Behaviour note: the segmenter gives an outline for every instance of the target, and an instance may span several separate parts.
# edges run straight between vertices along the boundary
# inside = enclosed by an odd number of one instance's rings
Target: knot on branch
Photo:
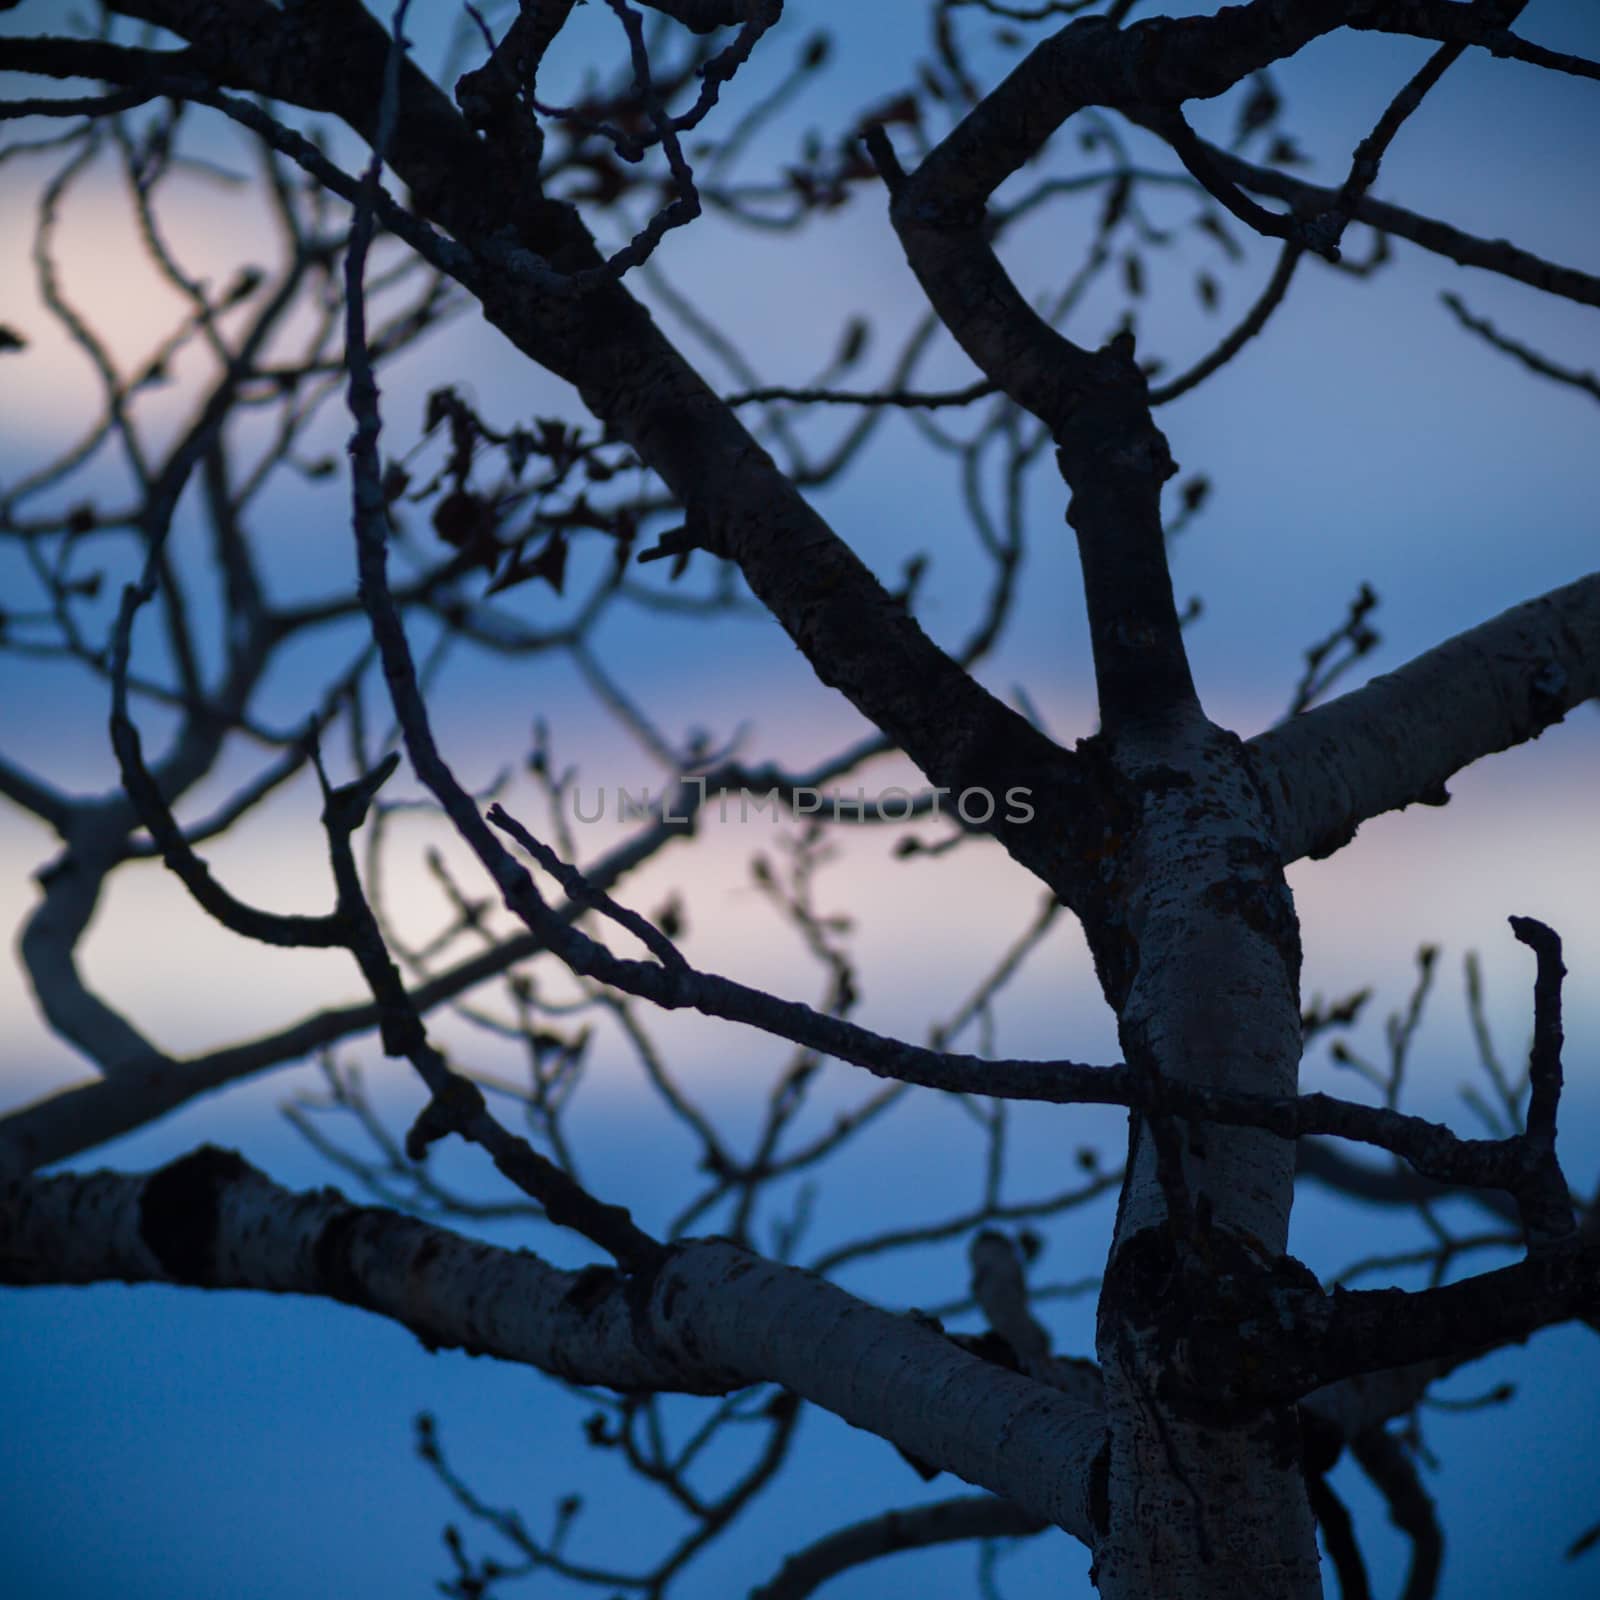
[[[1254,1241],[1229,1229],[1207,1226],[1180,1241],[1169,1228],[1145,1229],[1118,1252],[1107,1274],[1100,1315],[1120,1318],[1125,1326],[1142,1334],[1155,1359],[1154,1385],[1170,1404],[1199,1423],[1222,1426],[1240,1423],[1309,1389],[1307,1359],[1327,1321],[1328,1298],[1314,1272],[1292,1255],[1271,1256]]]
[[[1552,660],[1541,664],[1529,681],[1528,690],[1529,715],[1537,734],[1563,720],[1568,706],[1567,696],[1570,686],[1567,672],[1559,662]]]
[[[410,1160],[419,1162],[424,1159],[430,1147],[452,1133],[463,1133],[473,1120],[487,1109],[481,1091],[467,1079],[453,1075],[441,1090],[434,1095],[419,1114],[406,1136],[405,1153]]]
[[[371,772],[345,785],[330,786],[320,760],[314,729],[307,744],[322,784],[324,798],[323,821],[329,831],[347,839],[362,827],[373,801],[380,790],[397,769],[401,759],[399,751],[392,751]]]
[[[1314,217],[1297,220],[1292,235],[1297,243],[1331,263],[1337,264],[1341,259],[1340,242],[1349,220],[1349,216],[1337,210],[1323,211]]]
[[[156,1171],[145,1181],[139,1203],[139,1230],[142,1241],[174,1282],[200,1286],[210,1284],[216,1276],[217,1233],[224,1194],[228,1187],[255,1172],[236,1151],[206,1145]]]

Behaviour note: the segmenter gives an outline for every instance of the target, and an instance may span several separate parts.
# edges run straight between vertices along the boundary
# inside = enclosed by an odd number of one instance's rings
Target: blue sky
[[[427,1593],[449,1505],[408,1449],[412,1413],[436,1412],[447,1448],[486,1496],[545,1526],[556,1497],[577,1486],[591,1494],[579,1541],[660,1515],[583,1455],[578,1403],[535,1374],[422,1351],[401,1332],[340,1307],[107,1287],[0,1297],[0,1429],[7,1441],[0,1562],[22,1594],[44,1597]],[[1445,288],[1568,366],[1596,365],[1593,315],[1398,246],[1391,269],[1364,283],[1309,265],[1283,313],[1232,367],[1160,417],[1180,463],[1215,480],[1213,503],[1177,545],[1175,585],[1207,607],[1189,642],[1210,714],[1248,734],[1281,713],[1307,642],[1333,625],[1361,581],[1383,595],[1374,672],[1594,565],[1593,401],[1531,378],[1459,330],[1437,298]],[[1307,996],[1379,988],[1357,1041],[1376,1053],[1383,1014],[1403,1004],[1417,943],[1442,943],[1440,984],[1414,1067],[1414,1107],[1471,1126],[1457,1091],[1473,1072],[1460,980],[1465,951],[1481,950],[1498,1042],[1513,1059],[1527,1035],[1531,966],[1504,926],[1508,913],[1542,915],[1565,935],[1571,969],[1565,1153],[1575,1182],[1592,1183],[1600,1158],[1600,988],[1599,848],[1593,823],[1600,719],[1588,708],[1537,743],[1463,774],[1450,807],[1379,819],[1342,855],[1291,874],[1304,925]],[[1589,1333],[1562,1330],[1451,1380],[1458,1396],[1518,1381],[1512,1409],[1427,1417],[1447,1546],[1445,1597],[1592,1593],[1593,1566],[1563,1567],[1559,1549],[1600,1512],[1586,1449],[1600,1402]],[[1591,270],[1599,256],[1591,160],[1600,132],[1596,86],[1469,56],[1398,139],[1379,187],[1383,196]],[[827,358],[848,315],[883,310],[860,380],[871,381],[921,302],[870,187],[806,239],[735,235],[712,217],[667,241],[660,270],[729,327],[766,380],[804,382]],[[172,1050],[198,1051],[357,992],[338,956],[248,950],[213,930],[154,866],[113,890],[84,950],[90,977]],[[897,864],[879,839],[851,852],[822,879],[830,905],[858,912],[864,1021],[918,1037],[933,996],[957,995],[1032,914],[1030,887],[996,849]],[[859,719],[811,679],[777,628],[755,619],[686,630],[630,614],[600,633],[604,661],[671,734],[749,726],[748,753],[819,756],[859,732]],[[947,644],[973,623],[979,575],[950,469],[896,421],[856,473],[816,498],[835,526],[887,577],[918,550],[932,555],[924,621]],[[569,664],[541,660],[510,672],[463,662],[440,683],[439,718],[463,775],[479,779],[522,754],[533,715],[549,717],[562,755],[610,784],[658,777],[599,717]],[[776,1553],[871,1508],[953,1491],[949,1478],[925,1490],[888,1447],[818,1415],[804,1425],[792,1485],[708,1562],[695,1592],[734,1592],[771,1574]],[[1002,694],[1020,684],[1063,740],[1092,731],[1086,635],[1059,482],[1046,470],[1028,491],[1029,552],[1016,626],[983,675]],[[840,1163],[818,1205],[817,1242],[966,1201],[976,1190],[978,1145],[958,1112],[920,1104]],[[728,829],[644,872],[626,897],[646,910],[688,881],[693,959],[807,998],[820,981],[749,888],[745,863],[760,829]],[[814,25],[834,31],[836,68],[771,131],[776,151],[897,88],[927,46],[912,4],[793,0],[769,56],[782,61]],[[0,201],[0,287],[35,341],[0,398],[0,475],[8,480],[81,413],[84,376],[27,302],[24,211],[35,168],[8,167]],[[1364,35],[1325,42],[1281,70],[1291,125],[1327,182],[1426,48]],[[657,1226],[684,1194],[686,1165],[614,1043],[597,1059],[580,1125],[592,1183]],[[146,1168],[208,1139],[236,1145],[285,1184],[330,1181],[276,1108],[315,1077],[304,1068],[203,1103],[90,1158],[90,1164]],[[463,373],[484,415],[503,422],[564,408],[569,398],[469,315],[389,377],[384,409],[395,448],[415,441],[427,387]],[[103,691],[72,673],[1,661],[0,745],[71,785],[107,782]],[[1059,927],[1007,995],[997,1045],[1009,1052],[1111,1060],[1116,1042],[1075,929]],[[302,785],[209,856],[238,892],[295,910],[323,904],[311,796]],[[132,344],[162,306],[133,263],[130,233],[109,191],[91,188],[69,219],[68,282]],[[1189,278],[1217,254],[1187,239],[1175,259],[1153,256],[1148,336],[1183,366],[1246,306],[1271,267],[1265,252],[1225,275],[1218,319],[1197,312]],[[281,583],[316,591],[342,582],[350,564],[339,483],[284,492],[269,528]],[[749,1123],[780,1051],[677,1017],[661,1033],[720,1119]],[[83,1076],[9,971],[0,980],[0,1088],[16,1102]],[[1017,1117],[1014,1192],[1058,1185],[1064,1150],[1119,1147],[1114,1116],[1050,1108]],[[174,235],[219,278],[261,241],[248,196],[207,191],[175,210]],[[1296,1212],[1296,1247],[1323,1270],[1419,1233],[1309,1196]],[[843,1281],[896,1303],[933,1303],[961,1292],[962,1253],[955,1247]],[[1011,241],[1006,260],[1031,293],[1056,284],[1093,213],[1065,211]],[[1087,1592],[1085,1555],[1055,1535],[1008,1558],[1000,1573],[1009,1596]],[[966,1558],[899,1558],[832,1586],[844,1598],[971,1582]],[[1111,1215],[1102,1200],[1056,1229],[1039,1271],[1054,1282],[1098,1270]],[[7,926],[21,920],[51,841],[11,811],[0,816]],[[1547,45],[1600,56],[1600,16],[1592,6],[1532,0],[1519,31]],[[552,91],[579,82],[608,22],[593,4],[550,68]],[[403,837],[396,907],[421,928],[439,909],[418,869],[421,833]],[[325,643],[274,682],[275,715],[297,718],[328,664]],[[1373,1564],[1399,1558],[1384,1516],[1341,1468]],[[1052,1302],[1048,1319],[1063,1349],[1090,1348],[1092,1301]],[[364,1049],[380,1106],[400,1126],[416,1091]],[[501,1064],[477,1032],[445,1019],[440,1033],[487,1067]],[[1353,1080],[1313,1052],[1306,1086],[1354,1092]],[[1117,308],[1092,298],[1073,333],[1098,340]],[[952,350],[932,362],[928,381],[964,383],[971,374]],[[533,622],[560,610],[541,590],[514,599]],[[507,1229],[496,1235],[568,1259],[560,1242]],[[449,1166],[481,1194],[492,1187],[468,1154]],[[35,0],[5,20],[31,29],[53,9]],[[828,1105],[860,1092],[837,1067]],[[424,51],[443,6],[417,21]]]

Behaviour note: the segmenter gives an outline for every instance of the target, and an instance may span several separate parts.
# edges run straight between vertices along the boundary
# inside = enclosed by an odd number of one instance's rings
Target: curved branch
[[[103,1075],[102,1086],[124,1094],[129,1083],[166,1059],[158,1046],[89,987],[75,958],[78,943],[94,916],[108,872],[121,858],[130,821],[116,805],[78,808],[68,825],[68,848],[36,876],[44,895],[25,922],[17,942],[19,960],[41,1012],[52,1032],[81,1051]]]
[[[1388,1504],[1391,1520],[1411,1540],[1412,1552],[1401,1600],[1434,1600],[1443,1556],[1443,1540],[1432,1499],[1422,1482],[1413,1459],[1398,1439],[1380,1427],[1354,1440],[1351,1452]]]
[[[752,1591],[748,1600],[802,1600],[839,1574],[895,1553],[981,1539],[1026,1537],[1043,1531],[1048,1524],[1014,1504],[988,1495],[959,1497],[897,1511],[888,1511],[842,1528],[791,1554],[771,1581]]]
[[[1551,360],[1520,341],[1502,333],[1487,319],[1472,315],[1458,295],[1445,291],[1440,298],[1462,326],[1480,337],[1491,346],[1511,356],[1529,371],[1585,393],[1600,402],[1600,378],[1592,371],[1569,368]]]
[[[1453,1370],[1457,1363],[1438,1358],[1402,1367],[1389,1368],[1348,1377],[1310,1393],[1299,1405],[1304,1420],[1308,1413],[1314,1427],[1321,1431],[1323,1448],[1335,1459],[1339,1449],[1396,1417],[1410,1412],[1422,1401],[1430,1385]]]
[[[113,634],[111,672],[113,689],[110,734],[125,792],[142,822],[159,849],[166,867],[180,880],[195,902],[222,926],[244,938],[284,948],[341,948],[350,944],[350,930],[336,914],[306,915],[268,912],[238,899],[216,880],[176,822],[159,785],[144,762],[142,740],[128,710],[127,671],[133,620],[137,611],[154,593],[153,564],[143,583],[125,588]]]
[[[1193,389],[1233,359],[1248,342],[1259,334],[1284,300],[1304,250],[1300,244],[1290,241],[1280,251],[1273,272],[1264,288],[1243,318],[1215,347],[1184,373],[1150,391],[1149,402],[1152,407],[1168,403]]]
[[[1371,1600],[1371,1590],[1364,1562],[1348,1510],[1324,1477],[1313,1474],[1307,1477],[1307,1494],[1330,1561],[1338,1577],[1340,1600]]]
[[[881,127],[869,135],[869,146],[892,192],[891,218],[912,270],[945,326],[990,381],[1044,423],[1059,446],[1058,463],[1073,493],[1068,512],[1081,558],[1102,719],[1109,732],[1140,718],[1154,720],[1195,710],[1197,702],[1172,590],[1160,513],[1160,487],[1176,469],[1166,441],[1151,419],[1147,387],[1128,336],[1093,354],[1066,338],[1028,304],[997,257],[984,209],[995,187],[1038,151],[1056,129],[1084,106],[1119,101],[1152,63],[1160,70],[1164,24],[1121,33],[1101,16],[1075,20],[1036,48],[929,153],[912,175],[901,174]]]

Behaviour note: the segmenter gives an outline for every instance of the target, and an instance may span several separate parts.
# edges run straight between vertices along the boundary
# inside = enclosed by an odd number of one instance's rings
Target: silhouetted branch
[[[1019,1538],[1037,1534],[1047,1526],[1015,1505],[987,1496],[965,1496],[907,1509],[882,1513],[831,1533],[787,1557],[777,1575],[751,1592],[750,1600],[801,1600],[841,1573],[902,1551],[923,1549],[942,1544],[993,1538]]]
[[[1566,367],[1540,354],[1521,342],[1498,331],[1492,322],[1469,312],[1460,297],[1450,292],[1443,292],[1440,299],[1462,325],[1494,347],[1512,356],[1529,371],[1586,393],[1596,400],[1600,400],[1600,379],[1594,372]]]

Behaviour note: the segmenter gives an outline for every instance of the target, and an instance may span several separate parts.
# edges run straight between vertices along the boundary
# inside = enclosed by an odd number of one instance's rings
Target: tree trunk
[[[1134,1117],[1130,1137],[1130,1162],[1100,1306],[1098,1352],[1105,1381],[1109,1452],[1104,1531],[1096,1549],[1095,1580],[1106,1600],[1154,1596],[1225,1600],[1257,1595],[1289,1600],[1321,1594],[1318,1552],[1301,1467],[1294,1408],[1231,1414],[1205,1386],[1207,1338],[1235,1338],[1227,1313],[1286,1251],[1295,1162],[1292,1144],[1252,1130]],[[1191,709],[1157,730],[1135,729],[1115,740],[1115,764],[1141,798],[1123,902],[1126,920],[1102,936],[1129,942],[1137,954],[1117,1015],[1128,1063],[1152,1082],[1181,1081],[1220,1089],[1287,1095],[1295,1093],[1300,1045],[1298,928],[1265,806],[1238,740]]]

